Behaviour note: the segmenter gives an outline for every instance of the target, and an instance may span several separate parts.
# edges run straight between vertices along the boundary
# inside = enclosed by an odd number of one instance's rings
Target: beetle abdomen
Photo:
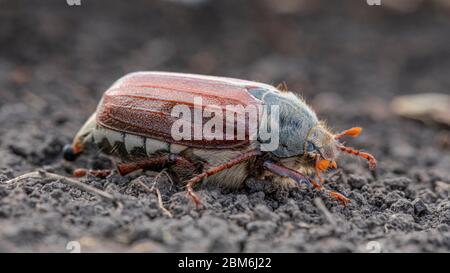
[[[161,152],[174,153],[178,154],[188,147],[166,142],[155,139],[127,133],[116,131],[102,127],[101,125],[97,125],[92,133],[93,140],[102,152],[115,155],[121,158],[146,157],[150,157],[157,153]]]
[[[154,139],[126,133],[119,132],[105,128],[98,124],[92,131],[92,139],[102,152],[116,156],[127,161],[136,158],[152,158],[158,154],[167,153],[179,154],[183,152],[187,149],[190,149],[190,153],[186,155],[187,159],[191,161],[200,160],[206,162],[211,166],[216,166],[224,163],[238,156],[252,147],[247,147],[242,150],[216,149],[213,150],[209,149],[189,148],[189,147],[172,143],[169,143]],[[248,162],[240,164],[206,179],[210,182],[228,188],[235,188],[240,187],[249,174],[248,169]]]

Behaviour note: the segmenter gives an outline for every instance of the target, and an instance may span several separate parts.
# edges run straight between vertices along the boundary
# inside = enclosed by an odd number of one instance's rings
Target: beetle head
[[[316,161],[316,169],[323,171],[331,167],[336,168],[336,163],[335,161],[339,152],[343,152],[361,157],[368,160],[370,169],[374,169],[376,166],[376,159],[370,154],[356,150],[352,148],[344,146],[339,140],[345,136],[357,137],[361,132],[363,128],[357,127],[349,129],[337,134],[332,134],[323,123],[319,123],[310,130],[307,137],[304,150],[306,155]]]
[[[338,153],[337,143],[338,143],[333,134],[327,129],[323,123],[319,123],[311,129],[307,136],[307,138],[304,144],[305,145],[304,150],[306,154],[310,157],[315,159],[319,157],[325,160],[334,161]]]

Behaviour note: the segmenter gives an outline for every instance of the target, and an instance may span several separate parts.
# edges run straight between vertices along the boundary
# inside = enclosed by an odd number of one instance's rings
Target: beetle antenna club
[[[344,137],[344,136],[348,136],[355,137],[359,136],[362,131],[362,128],[360,127],[354,127],[352,128],[351,128],[335,135],[335,139],[340,139]]]

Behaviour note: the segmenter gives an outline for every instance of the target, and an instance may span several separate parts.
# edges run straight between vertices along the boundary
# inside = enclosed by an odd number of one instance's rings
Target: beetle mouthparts
[[[336,169],[337,168],[337,164],[336,161],[331,160],[327,160],[323,159],[321,160],[319,160],[316,164],[316,168],[320,170],[321,171],[325,171],[329,169],[330,168]]]
[[[63,156],[65,160],[69,161],[73,161],[80,155],[76,153],[75,153],[72,147],[72,145],[68,144],[66,144],[63,149]]]

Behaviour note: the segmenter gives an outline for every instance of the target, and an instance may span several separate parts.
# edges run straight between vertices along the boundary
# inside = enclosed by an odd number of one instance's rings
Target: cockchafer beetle
[[[104,94],[94,114],[89,118],[76,135],[72,143],[65,146],[63,152],[64,158],[69,161],[75,160],[89,142],[95,142],[102,152],[114,155],[122,160],[117,165],[117,170],[122,176],[137,170],[159,170],[166,168],[179,180],[184,181],[188,194],[198,206],[202,203],[192,188],[203,180],[230,188],[236,188],[242,185],[245,179],[251,175],[261,178],[271,177],[274,182],[282,185],[305,184],[313,187],[346,204],[349,200],[343,195],[322,186],[323,179],[321,173],[330,168],[336,168],[336,159],[340,152],[358,156],[368,160],[370,168],[376,168],[376,160],[372,155],[345,146],[339,140],[345,136],[358,136],[362,129],[357,127],[334,134],[319,120],[314,112],[304,101],[285,89],[277,88],[267,84],[230,78],[178,73],[160,72],[136,72],[124,76],[113,84]],[[175,105],[184,105],[193,110],[196,106],[193,101],[197,97],[224,110],[229,105],[252,105],[279,106],[279,146],[271,151],[262,151],[260,138],[250,139],[247,130],[245,139],[177,139],[172,136],[171,129],[175,121],[171,111]],[[76,169],[74,176],[83,176],[88,172],[98,176],[107,176],[111,170],[96,170]],[[312,174],[316,174],[318,181],[313,178]]]

